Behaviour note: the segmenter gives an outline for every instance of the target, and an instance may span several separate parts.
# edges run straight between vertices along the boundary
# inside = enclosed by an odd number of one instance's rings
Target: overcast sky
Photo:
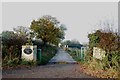
[[[31,22],[33,19],[37,19],[44,15],[50,15],[56,17],[61,23],[66,25],[67,29],[65,38],[66,40],[71,39],[69,40],[76,39],[81,43],[86,42],[88,42],[88,38],[87,37],[88,33],[89,33],[97,29],[104,28],[100,26],[96,26],[100,23],[100,20],[104,22],[105,21],[111,20],[113,21],[114,19],[114,23],[117,24],[118,14],[118,3],[113,2],[99,3],[88,2],[82,3],[84,2],[77,2],[75,3],[71,2],[67,3],[69,2],[59,3],[51,3],[53,2],[47,3],[37,2],[35,3],[31,2],[17,3],[13,2],[15,3],[10,2],[8,3],[4,2],[6,3],[2,3],[2,27],[3,25],[2,30],[11,30],[14,28],[12,27],[22,26],[29,27]],[[117,26],[114,26],[113,29],[117,30]]]

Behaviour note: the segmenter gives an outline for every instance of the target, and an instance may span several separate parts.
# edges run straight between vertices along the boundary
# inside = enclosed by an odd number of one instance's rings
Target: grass
[[[113,67],[109,68],[105,68],[104,63],[101,63],[103,62],[96,59],[91,59],[93,60],[88,60],[90,61],[85,62],[82,64],[81,65],[81,70],[85,73],[92,76],[99,78],[116,78],[120,77],[118,76],[119,72],[119,70],[117,70],[117,69]]]
[[[42,65],[44,65],[48,63],[49,61],[55,54],[47,54],[43,53],[41,59],[41,61],[37,64]]]
[[[67,49],[67,51],[72,57],[75,61],[79,62],[83,62],[85,60],[81,59],[80,50],[81,49],[72,48],[74,49],[70,48],[72,49]]]
[[[52,57],[55,56],[56,52],[57,54],[57,47],[49,45],[46,45],[46,46],[42,48],[41,59],[42,60],[38,62],[38,65],[43,65],[47,64]]]
[[[106,69],[107,70],[102,69],[98,69],[100,68],[96,65],[91,65],[94,63],[90,64],[82,64],[81,66],[81,70],[85,73],[92,76],[99,78],[118,78],[118,73],[120,73],[116,70],[112,68]]]

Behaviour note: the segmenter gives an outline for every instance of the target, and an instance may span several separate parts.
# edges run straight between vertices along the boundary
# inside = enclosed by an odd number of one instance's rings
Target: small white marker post
[[[82,59],[84,60],[85,58],[84,59],[85,55],[86,47],[81,47],[81,56],[80,54],[81,58]],[[84,53],[84,57],[83,55]]]

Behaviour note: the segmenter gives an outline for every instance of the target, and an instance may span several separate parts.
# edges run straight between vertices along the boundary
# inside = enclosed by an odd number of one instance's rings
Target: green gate
[[[37,49],[37,60],[39,65],[41,62],[42,55],[41,54],[41,49]]]

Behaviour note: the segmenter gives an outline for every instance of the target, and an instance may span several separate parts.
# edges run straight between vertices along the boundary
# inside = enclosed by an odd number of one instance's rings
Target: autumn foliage
[[[89,41],[89,50],[87,52],[86,61],[84,65],[85,69],[86,72],[86,70],[88,71],[87,74],[91,74],[90,75],[102,78],[116,78],[118,77],[120,73],[119,74],[120,70],[119,72],[120,68],[120,40],[119,42],[120,36],[118,34],[111,31],[108,31],[108,32],[104,30],[96,30],[95,32],[88,35]],[[106,53],[104,58],[101,60],[96,59],[91,56],[90,57],[90,53],[92,56],[93,51],[93,47],[98,47],[104,50],[105,50]]]
[[[112,51],[119,50],[120,48],[120,46],[117,45],[120,44],[119,39],[118,41],[119,37],[117,34],[118,33],[109,32],[105,32],[101,30],[97,30],[96,32],[88,35],[89,40],[89,44],[90,48],[97,47],[104,49],[107,53],[111,52]]]

